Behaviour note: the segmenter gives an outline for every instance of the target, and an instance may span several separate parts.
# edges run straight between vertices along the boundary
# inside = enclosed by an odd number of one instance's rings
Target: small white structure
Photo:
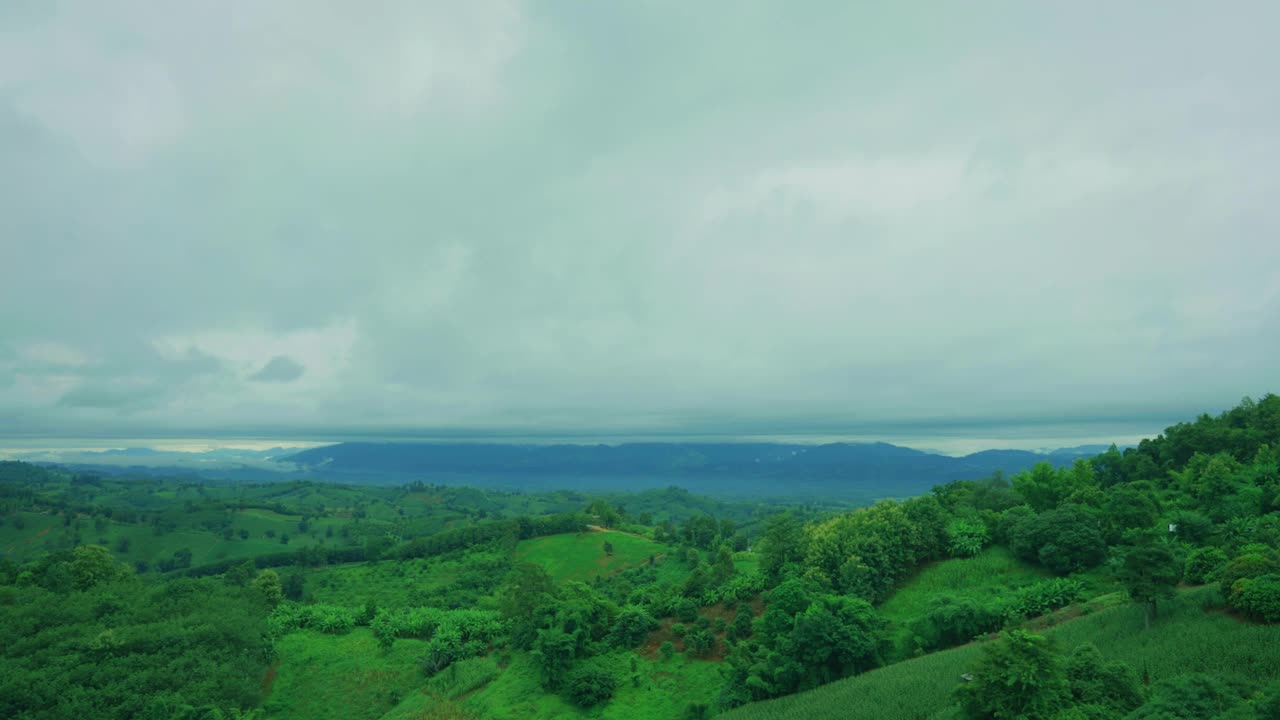
[[[1178,525],[1177,524],[1169,523],[1168,528],[1170,533],[1176,533]]]

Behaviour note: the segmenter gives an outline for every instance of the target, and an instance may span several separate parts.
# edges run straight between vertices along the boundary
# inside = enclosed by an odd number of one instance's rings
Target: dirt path
[[[657,544],[654,540],[645,536],[639,534],[613,529],[606,528],[601,526],[588,524],[587,526],[592,532],[613,533],[626,535],[652,543]]]

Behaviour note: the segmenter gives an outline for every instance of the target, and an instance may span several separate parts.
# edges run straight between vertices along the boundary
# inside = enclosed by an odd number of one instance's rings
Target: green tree
[[[283,591],[281,582],[277,573],[271,569],[266,569],[261,571],[253,582],[253,586],[271,607],[277,605],[283,600]]]
[[[550,605],[555,601],[556,589],[552,578],[542,566],[530,563],[516,563],[512,568],[504,585],[499,592],[499,609],[512,624],[512,643],[516,648],[527,649],[531,647]]]
[[[620,611],[611,632],[612,638],[618,646],[630,648],[637,646],[645,639],[650,631],[657,627],[657,623],[643,606],[635,605],[628,605]]]
[[[103,582],[109,582],[125,576],[125,568],[116,562],[109,551],[103,547],[95,545],[87,545],[74,548],[68,568],[70,572],[74,589],[83,591]]]
[[[1121,662],[1105,662],[1101,654],[1094,645],[1087,643],[1077,647],[1068,658],[1065,665],[1065,672],[1073,702],[1078,706],[1091,706],[1103,708],[1116,716],[1130,712],[1142,704],[1144,697],[1136,674],[1130,666]]]
[[[662,643],[659,647],[659,653],[663,661],[667,661],[671,660],[675,653],[675,645],[669,640]]]
[[[1001,640],[984,647],[982,656],[971,671],[972,680],[960,686],[955,692],[965,716],[973,720],[1010,720],[1017,718],[1028,720],[1049,720],[1069,705],[1070,693],[1061,660],[1047,638],[1020,630],[1013,630],[1004,635]]]
[[[569,700],[580,707],[588,708],[609,700],[613,695],[617,687],[616,678],[602,668],[592,667],[576,668],[568,674],[565,685],[565,692]]]
[[[1202,720],[1219,717],[1222,710],[1241,701],[1240,695],[1218,679],[1204,674],[1193,673],[1163,680],[1152,686],[1150,699],[1125,720]]]
[[[1151,618],[1155,613],[1159,599],[1172,597],[1182,573],[1178,559],[1167,544],[1155,540],[1130,549],[1126,554],[1119,579],[1133,601],[1143,603],[1144,609],[1144,626],[1149,630]]]
[[[790,513],[780,513],[769,518],[758,548],[761,564],[761,569],[770,579],[777,579],[788,564],[799,562],[803,556],[803,525]]]
[[[717,552],[711,573],[715,583],[720,584],[724,582],[734,575],[735,571],[735,567],[731,550],[726,546],[721,546]]]

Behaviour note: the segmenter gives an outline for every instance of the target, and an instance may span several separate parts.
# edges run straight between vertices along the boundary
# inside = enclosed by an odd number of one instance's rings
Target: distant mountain
[[[951,457],[884,443],[837,443],[818,445],[763,443],[628,443],[617,445],[522,445],[479,443],[374,443],[360,442],[318,447],[275,459],[282,463],[295,463],[307,475],[365,481],[422,480],[428,482],[482,484],[545,489],[554,486],[584,489],[639,489],[677,484],[696,492],[719,495],[863,498],[918,495],[939,484],[954,480],[985,478],[998,469],[1012,475],[1045,460],[1060,466],[1097,453],[1090,448],[1070,448],[1044,453],[1016,450],[989,450],[962,457]]]

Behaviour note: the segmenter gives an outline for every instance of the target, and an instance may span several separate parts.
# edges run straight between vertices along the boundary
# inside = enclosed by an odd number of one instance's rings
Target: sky
[[[1277,2],[607,2],[226,0],[216,3],[6,1],[0,4],[0,438],[473,436],[594,437],[890,436],[942,442],[948,438],[1128,437],[1280,389],[1280,60],[1274,49]]]

